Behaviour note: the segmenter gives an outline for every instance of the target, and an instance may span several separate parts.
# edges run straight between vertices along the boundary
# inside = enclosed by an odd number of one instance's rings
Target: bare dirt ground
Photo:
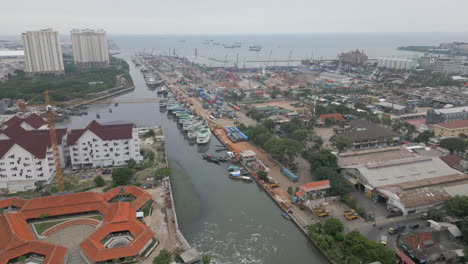
[[[318,127],[314,128],[314,132],[324,140],[323,147],[331,149],[333,149],[333,147],[330,141],[330,137],[334,136],[332,135],[334,134],[333,129],[335,126],[331,127]]]

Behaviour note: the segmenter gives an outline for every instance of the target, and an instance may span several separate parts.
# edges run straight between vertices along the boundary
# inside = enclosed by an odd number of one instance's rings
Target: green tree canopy
[[[165,249],[162,249],[158,255],[153,260],[153,264],[170,264],[171,259],[171,255],[170,252]]]
[[[104,179],[99,175],[95,177],[94,180],[93,180],[96,185],[96,186],[101,187],[105,185],[105,183]]]
[[[392,251],[386,248],[381,244],[374,241],[368,239],[357,231],[350,231],[345,237],[344,243],[346,244],[345,249],[346,255],[353,256],[359,259],[361,263],[369,263],[379,261],[383,264],[394,264],[396,260],[395,259],[395,253]]]
[[[428,144],[430,138],[434,137],[434,132],[429,130],[426,130],[424,131],[418,135],[415,139],[416,142],[421,143]]]
[[[308,131],[304,129],[299,129],[290,134],[290,138],[291,138],[303,144],[306,142],[309,137],[310,134],[309,131]]]
[[[290,121],[291,122],[282,123],[280,126],[281,130],[288,135],[301,128],[295,123]]]
[[[352,146],[352,142],[346,137],[342,136],[339,136],[335,141],[335,145],[339,151],[340,152],[341,152],[347,149]]]
[[[340,220],[339,220],[335,218],[329,218],[325,221],[324,226],[324,232],[329,235],[334,236],[336,236],[337,233],[339,233],[343,232],[343,225]]]
[[[451,216],[462,218],[468,216],[468,196],[455,196],[446,201],[445,206],[447,213]]]
[[[128,185],[134,173],[132,169],[126,168],[117,168],[112,171],[112,179],[115,185]]]
[[[267,119],[263,121],[262,124],[265,127],[269,130],[272,131],[275,126],[275,121],[268,119]]]
[[[441,147],[451,151],[452,154],[454,151],[458,152],[462,152],[466,150],[466,141],[462,139],[458,138],[448,138],[440,140],[439,145],[439,147]]]
[[[326,149],[324,149],[319,152],[315,152],[310,154],[309,157],[309,161],[311,165],[311,169],[313,170],[319,167],[328,167],[337,169],[336,168],[338,167],[337,162],[337,157],[333,154],[332,154],[330,150]]]

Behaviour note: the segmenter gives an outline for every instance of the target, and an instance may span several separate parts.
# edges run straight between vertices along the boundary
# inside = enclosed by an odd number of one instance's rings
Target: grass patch
[[[64,222],[68,220],[69,219],[64,219],[66,220],[62,220],[46,222],[41,223],[33,224],[36,230],[37,234],[41,234],[48,229],[54,226]]]
[[[103,219],[104,218],[100,215],[96,215],[92,216],[86,217],[87,218],[95,219],[99,221],[102,221]]]

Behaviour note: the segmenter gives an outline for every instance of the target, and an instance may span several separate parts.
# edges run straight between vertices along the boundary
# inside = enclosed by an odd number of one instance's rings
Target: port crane
[[[53,91],[47,90],[39,95],[34,97],[27,102],[21,101],[18,105],[20,111],[25,111],[29,107],[45,107],[46,112],[45,115],[49,130],[50,141],[53,154],[54,162],[56,169],[56,175],[59,193],[64,190],[63,170],[61,165],[56,132],[56,116],[54,112],[54,106],[74,106],[96,104],[140,103],[155,103],[160,101],[160,99],[142,99],[136,98],[121,100],[107,99],[90,101],[80,100],[76,100],[60,102],[51,102],[50,94],[55,93],[64,96],[69,96]],[[43,96],[43,102],[34,102]]]

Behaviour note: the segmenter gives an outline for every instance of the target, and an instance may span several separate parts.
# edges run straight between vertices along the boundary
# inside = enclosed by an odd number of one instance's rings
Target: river
[[[96,105],[91,106],[87,116],[73,117],[67,122],[60,124],[61,127],[79,128],[85,126],[99,114],[98,122],[105,124],[132,122],[139,126],[162,125],[166,138],[166,149],[170,167],[173,172],[174,197],[180,228],[189,243],[200,251],[210,253],[213,258],[213,263],[240,263],[251,264],[256,263],[281,264],[290,262],[295,264],[308,263],[328,263],[321,254],[295,225],[281,216],[281,210],[256,183],[250,184],[230,180],[227,176],[226,165],[218,165],[206,162],[201,159],[201,153],[214,153],[220,142],[213,136],[209,144],[204,146],[190,144],[175,122],[165,113],[161,113],[157,103],[143,103],[141,104]],[[132,98],[157,98],[156,93],[147,89],[142,74],[130,62],[130,54],[121,54],[130,64],[130,71],[135,87],[133,92],[120,96],[119,99]],[[113,111],[109,112],[110,107]]]

